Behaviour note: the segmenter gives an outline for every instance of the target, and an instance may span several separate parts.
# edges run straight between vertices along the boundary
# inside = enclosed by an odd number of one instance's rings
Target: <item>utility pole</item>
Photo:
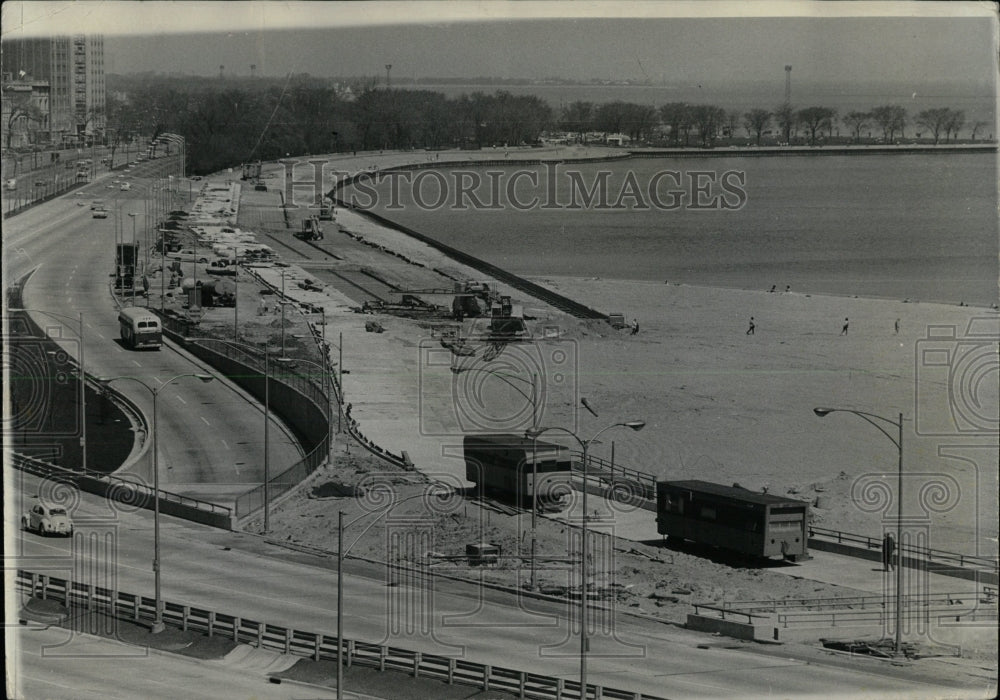
[[[786,74],[785,85],[785,92],[784,101],[787,105],[791,103],[791,77],[792,65],[785,65],[784,69]]]
[[[388,90],[391,86],[390,72],[393,64],[385,64],[386,72],[386,86]]]

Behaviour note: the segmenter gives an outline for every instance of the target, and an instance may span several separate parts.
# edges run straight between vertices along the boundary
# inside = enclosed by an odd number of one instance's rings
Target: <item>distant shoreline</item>
[[[935,154],[946,153],[975,153],[979,152],[996,153],[999,145],[993,142],[978,144],[938,144],[867,145],[807,146],[729,146],[713,148],[671,148],[627,149],[630,157],[647,158],[675,156],[686,157],[783,156],[834,155],[891,155],[929,153]]]

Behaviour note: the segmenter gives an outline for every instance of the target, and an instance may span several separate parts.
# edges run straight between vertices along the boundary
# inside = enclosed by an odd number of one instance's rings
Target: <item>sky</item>
[[[6,2],[3,6],[3,39],[41,34],[99,31],[105,35],[106,70],[117,73],[156,71],[218,76],[220,64],[227,75],[249,75],[253,63],[258,75],[281,76],[290,72],[326,76],[384,75],[384,64],[392,64],[393,76],[497,77],[638,80],[677,83],[783,80],[784,65],[791,64],[796,83],[947,81],[995,86],[998,53],[997,24],[989,3],[829,3],[546,2],[368,3],[296,2],[87,2]]]

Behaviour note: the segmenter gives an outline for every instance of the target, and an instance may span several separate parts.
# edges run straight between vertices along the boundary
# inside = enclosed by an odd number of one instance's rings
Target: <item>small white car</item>
[[[121,184],[120,190],[123,191],[128,191],[132,188],[131,187],[130,183],[126,182],[125,182]]]
[[[21,523],[23,529],[37,532],[42,535],[60,534],[66,536],[72,536],[73,530],[73,524],[66,510],[61,507],[52,507],[42,504],[36,504],[28,513],[22,516]]]
[[[206,263],[210,260],[205,252],[197,252],[192,249],[185,248],[177,251],[168,253],[167,256],[172,259],[184,262],[193,262]]]

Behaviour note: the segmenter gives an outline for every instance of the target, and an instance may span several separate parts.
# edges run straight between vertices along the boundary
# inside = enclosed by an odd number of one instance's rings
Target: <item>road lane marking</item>
[[[209,426],[211,425],[207,419],[203,416],[200,416],[201,420],[207,425]]]
[[[222,444],[226,447],[227,451],[229,449],[231,449],[226,440],[225,439],[221,439]]]
[[[175,395],[176,398],[181,401],[181,403],[185,404],[186,406],[186,401],[179,395]]]
[[[138,367],[139,367],[143,366],[137,361],[133,359],[132,362],[134,364]]]

